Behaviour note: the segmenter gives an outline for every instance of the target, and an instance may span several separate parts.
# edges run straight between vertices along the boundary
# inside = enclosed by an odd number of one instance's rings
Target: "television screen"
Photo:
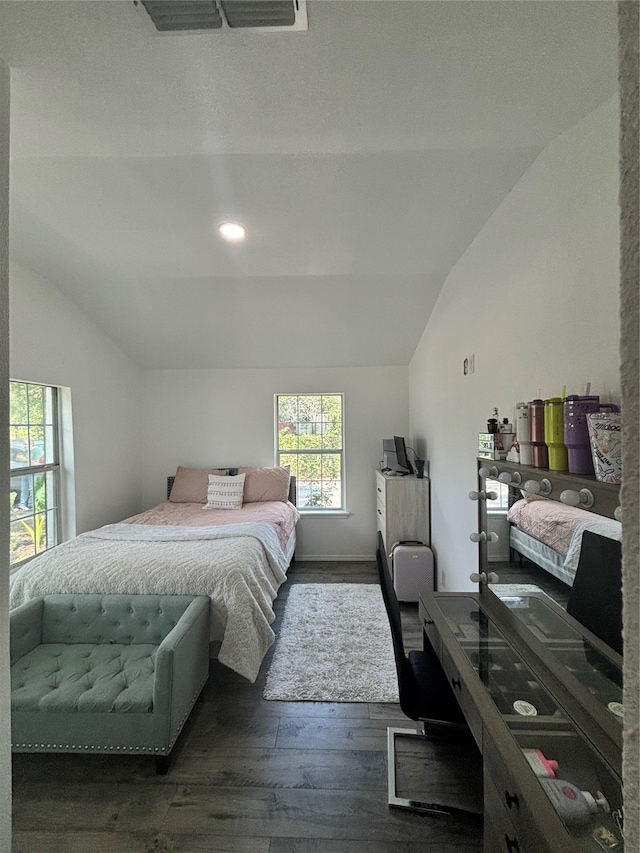
[[[414,473],[413,468],[407,456],[405,441],[403,437],[394,436],[395,450],[396,451],[397,463],[399,467],[404,469],[409,473]]]

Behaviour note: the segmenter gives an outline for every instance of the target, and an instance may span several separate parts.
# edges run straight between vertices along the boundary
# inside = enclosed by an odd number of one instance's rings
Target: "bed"
[[[507,516],[510,523],[510,549],[527,558],[567,584],[572,586],[578,565],[584,532],[589,531],[620,542],[622,529],[619,521],[536,495],[529,494],[516,500],[509,508]]]
[[[15,607],[30,599],[53,593],[89,593],[207,595],[211,602],[211,645],[221,663],[253,682],[257,676],[263,657],[275,638],[271,625],[275,617],[272,606],[294,554],[299,514],[295,506],[295,478],[290,478],[288,469],[259,467],[203,469],[179,467],[174,477],[168,478],[168,500],[142,513],[80,535],[36,557],[13,572],[10,579],[10,607]],[[226,508],[232,492],[234,509]]]

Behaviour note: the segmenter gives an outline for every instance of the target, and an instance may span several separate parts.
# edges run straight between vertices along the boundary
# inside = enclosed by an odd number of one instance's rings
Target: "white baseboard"
[[[330,555],[302,554],[296,553],[296,561],[322,561],[327,562],[350,561],[375,561],[376,558],[375,553],[370,555]]]

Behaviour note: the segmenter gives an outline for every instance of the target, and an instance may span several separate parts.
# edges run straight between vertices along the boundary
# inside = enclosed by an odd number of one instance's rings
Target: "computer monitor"
[[[413,474],[414,472],[413,468],[409,460],[407,455],[404,437],[394,436],[395,450],[396,451],[397,463],[400,468],[405,469],[408,473]]]

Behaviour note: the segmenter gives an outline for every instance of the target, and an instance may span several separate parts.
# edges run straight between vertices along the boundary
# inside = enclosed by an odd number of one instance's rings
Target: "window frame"
[[[335,507],[323,506],[297,506],[299,512],[306,516],[314,515],[327,517],[347,515],[346,502],[346,489],[345,410],[345,395],[341,392],[283,392],[274,394],[274,460],[276,465],[282,465],[281,457],[288,455],[300,456],[309,455],[338,455],[340,459],[340,489],[341,499],[340,506]],[[279,400],[285,397],[293,398],[310,397],[320,398],[327,397],[340,397],[341,431],[341,437],[340,448],[281,449],[279,443],[280,432],[279,427]],[[296,486],[299,494],[300,479],[298,477]],[[316,434],[313,429],[306,434]]]
[[[28,387],[37,387],[50,394],[51,422],[46,419],[41,423],[32,421],[27,410],[27,423],[15,424],[9,416],[10,443],[14,441],[12,435],[15,427],[26,428],[28,437],[32,427],[43,427],[45,434],[48,427],[51,431],[51,460],[32,465],[30,457],[26,466],[11,467],[11,458],[9,464],[9,490],[12,494],[11,483],[19,477],[30,476],[35,487],[35,478],[39,476],[50,479],[52,485],[45,490],[46,504],[42,510],[36,510],[34,494],[33,505],[30,512],[17,516],[13,516],[13,502],[10,511],[10,534],[14,523],[20,521],[32,524],[34,540],[34,551],[29,556],[13,562],[10,550],[10,571],[14,571],[34,558],[56,546],[62,541],[62,525],[61,498],[62,494],[61,471],[61,426],[60,422],[61,404],[60,389],[56,386],[45,383],[11,379],[9,397],[11,397],[11,386],[16,385],[26,386],[28,400]],[[37,516],[45,516],[46,547],[38,549],[35,541]],[[45,448],[47,444],[46,436],[43,440]],[[27,438],[27,452],[30,449]]]

